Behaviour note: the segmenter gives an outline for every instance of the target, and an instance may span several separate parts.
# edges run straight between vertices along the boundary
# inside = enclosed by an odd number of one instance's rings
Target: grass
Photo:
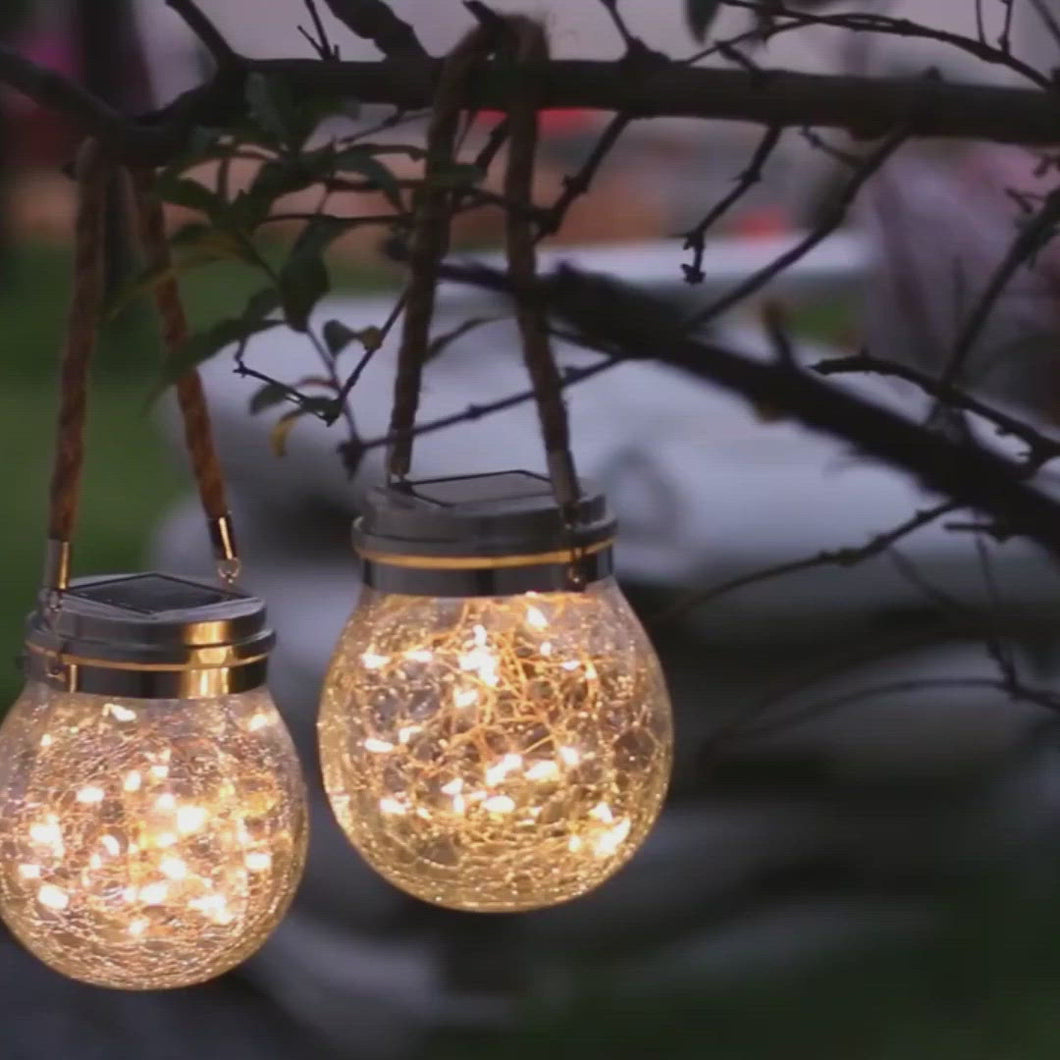
[[[68,287],[69,251],[61,247],[34,245],[21,248],[6,269],[0,289],[0,345],[4,351],[0,391],[0,452],[6,453],[0,485],[5,502],[0,528],[0,568],[4,589],[0,602],[0,659],[13,660],[20,644],[25,613],[34,606],[43,555],[56,403],[56,366],[64,327]],[[98,352],[90,401],[86,467],[75,550],[75,573],[104,573],[140,567],[155,523],[180,492],[191,488],[185,471],[160,438],[145,403],[157,371],[158,347],[145,306],[139,305],[107,329]],[[186,285],[190,314],[195,323],[205,323],[232,312],[257,286],[254,278],[234,268],[215,268],[191,277]],[[0,714],[16,694],[22,679],[10,662],[0,666]]]
[[[0,275],[0,347],[3,351],[0,385],[0,452],[6,453],[0,485],[5,501],[5,516],[0,522],[0,575],[4,589],[0,602],[0,658],[10,662],[0,665],[0,716],[16,694],[22,681],[12,662],[21,644],[23,619],[34,603],[42,564],[56,401],[57,362],[64,329],[69,286],[70,250],[61,246],[32,244],[19,247]],[[153,528],[169,503],[192,486],[176,455],[165,447],[144,404],[156,378],[159,350],[148,308],[141,300],[105,329],[96,358],[89,414],[88,456],[76,542],[75,573],[109,573],[139,568]],[[239,265],[215,264],[185,275],[181,284],[193,329],[238,312],[248,297],[263,285],[259,276]],[[376,288],[387,282],[387,275],[339,266],[332,277],[337,287],[345,290]]]
[[[81,573],[133,570],[141,561],[154,523],[185,483],[171,455],[167,453],[143,407],[144,384],[110,381],[97,387],[91,398],[88,455],[76,541],[75,570]],[[17,381],[0,388],[0,451],[8,454],[0,487],[5,498],[5,516],[0,522],[0,538],[4,591],[0,604],[0,644],[6,652],[0,671],[0,704],[10,703],[22,680],[9,661],[19,648],[24,615],[33,605],[39,581],[46,530],[47,493],[51,458],[55,395],[40,383]]]

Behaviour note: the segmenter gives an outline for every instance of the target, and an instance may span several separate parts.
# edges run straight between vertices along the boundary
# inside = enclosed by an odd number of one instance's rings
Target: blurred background
[[[662,655],[677,710],[678,762],[671,798],[656,833],[629,867],[596,894],[554,911],[521,917],[473,917],[422,906],[377,880],[346,845],[321,798],[312,734],[317,692],[334,638],[357,598],[358,577],[347,536],[361,491],[382,473],[375,457],[349,482],[335,450],[342,437],[313,421],[296,426],[282,460],[269,449],[270,418],[247,410],[254,389],[222,354],[205,372],[247,559],[249,587],[266,596],[281,637],[272,689],[303,753],[314,801],[311,863],[295,910],[259,956],[220,982],[167,994],[122,995],[65,982],[2,938],[3,1060],[129,1056],[287,1058],[611,1056],[913,1060],[949,1054],[1003,1060],[1051,1059],[1060,1045],[1060,728],[1051,714],[984,687],[954,692],[931,681],[998,676],[986,644],[1002,645],[1029,684],[1055,685],[1058,654],[1057,570],[1032,549],[930,527],[864,566],[791,575],[655,621],[687,591],[828,548],[859,545],[932,503],[905,478],[656,365],[627,365],[571,393],[575,443],[581,469],[604,483],[621,519],[620,571]],[[912,144],[871,183],[849,224],[771,289],[785,303],[807,362],[861,348],[937,368],[971,301],[1012,240],[1018,209],[1010,192],[1050,189],[1030,152],[993,146]],[[842,175],[842,163],[791,130],[765,176],[709,241],[701,288],[683,284],[679,234],[706,213],[744,167],[761,131],[734,124],[655,120],[634,125],[547,255],[616,274],[689,306],[707,301],[771,259],[814,222]],[[73,129],[22,99],[0,93],[0,437],[6,460],[0,635],[14,656],[38,584],[55,399],[55,368],[69,287]],[[159,567],[207,574],[208,554],[170,410],[147,407],[159,359],[148,309],[135,302],[109,319],[95,374],[77,564],[82,574]],[[3,0],[0,40],[130,111],[149,109],[195,83],[207,66],[195,43],[161,0]],[[1060,415],[1057,261],[1047,252],[1015,281],[972,358],[973,385],[1049,430]],[[941,46],[813,31],[777,38],[758,61],[805,70],[914,75],[933,65],[951,80],[1004,80],[1005,73]],[[503,320],[451,346],[427,374],[425,419],[523,389],[513,327]],[[524,408],[423,441],[416,470],[425,475],[542,465],[532,409]],[[371,236],[343,241],[333,262],[335,294],[319,314],[357,329],[383,323],[401,279]],[[203,2],[239,50],[256,55],[309,55],[300,0]],[[535,0],[559,55],[615,57],[622,51],[599,0]],[[600,115],[546,115],[539,194],[547,202],[596,141]],[[236,266],[220,262],[187,274],[183,287],[197,327],[234,314],[257,285]],[[649,45],[676,56],[694,52],[679,0],[625,0],[621,8]],[[392,0],[435,54],[450,46],[468,24],[461,3]],[[291,382],[311,371],[314,356],[297,335],[270,333],[253,343],[251,364]],[[353,410],[366,437],[383,431],[393,364],[391,342],[358,385]],[[974,35],[975,0],[861,4]],[[1057,48],[1029,2],[1016,7],[1016,52],[1047,69]],[[442,288],[436,330],[504,308],[471,291]],[[755,304],[719,324],[717,337],[754,355],[767,349]],[[500,215],[462,220],[457,247],[487,253],[501,238]],[[856,386],[912,414],[924,409],[916,393],[869,381]],[[327,19],[345,58],[372,57],[370,48]],[[0,670],[1,702],[13,701],[21,681],[13,666]],[[724,11],[718,37],[746,28],[746,15]],[[372,213],[377,202],[368,194],[344,205]],[[984,4],[996,32],[1002,4]]]

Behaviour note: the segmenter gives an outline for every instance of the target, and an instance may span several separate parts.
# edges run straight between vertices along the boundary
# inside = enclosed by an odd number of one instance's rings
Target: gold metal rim
[[[268,659],[268,652],[249,657],[238,657],[228,654],[219,662],[209,662],[201,658],[194,658],[182,664],[124,662],[98,658],[79,656],[52,650],[28,641],[25,645],[27,651],[43,657],[55,660],[61,665],[87,666],[98,669],[144,672],[172,673],[218,669],[234,669],[258,663]]]
[[[357,549],[359,556],[365,561],[382,565],[423,570],[477,570],[502,569],[570,563],[572,558],[590,556],[612,547],[615,539],[611,538],[581,547],[534,554],[497,556],[460,556],[452,557],[430,556],[417,556]]]

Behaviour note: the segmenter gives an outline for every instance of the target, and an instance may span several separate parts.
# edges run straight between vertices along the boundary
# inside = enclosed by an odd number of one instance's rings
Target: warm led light
[[[120,698],[57,691],[40,682],[31,682],[0,728],[0,911],[11,930],[34,954],[60,972],[93,984],[128,989],[150,989],[190,985],[223,973],[256,951],[283,916],[302,872],[307,840],[305,793],[291,740],[264,688],[209,699],[179,700]]]
[[[321,756],[327,792],[343,829],[371,865],[394,884],[421,898],[444,906],[477,911],[529,910],[582,895],[612,875],[640,846],[660,810],[670,774],[672,741],[670,703],[653,648],[614,581],[604,577],[583,591],[451,598],[390,594],[367,588],[341,638],[326,681],[320,723]]]

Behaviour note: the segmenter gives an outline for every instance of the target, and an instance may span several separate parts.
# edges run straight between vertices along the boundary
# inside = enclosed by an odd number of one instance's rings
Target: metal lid
[[[581,483],[582,495],[569,519],[556,501],[548,478],[525,471],[506,472],[408,482],[372,489],[354,529],[354,544],[362,559],[365,584],[382,591],[428,596],[496,596],[533,591],[576,591],[611,574],[614,522],[603,494],[589,483]]]
[[[27,618],[26,663],[28,675],[64,689],[151,698],[193,698],[246,690],[264,684],[267,656],[276,638],[267,624],[264,602],[237,590],[158,573],[142,573],[79,579],[52,601],[46,601]]]
[[[367,495],[362,516],[354,525],[354,545],[360,552],[439,557],[488,557],[543,554],[589,546],[612,539],[616,526],[603,494],[590,482],[581,482],[582,496],[575,508],[570,526],[556,501],[548,478],[524,470],[494,473],[433,479],[376,487]]]

